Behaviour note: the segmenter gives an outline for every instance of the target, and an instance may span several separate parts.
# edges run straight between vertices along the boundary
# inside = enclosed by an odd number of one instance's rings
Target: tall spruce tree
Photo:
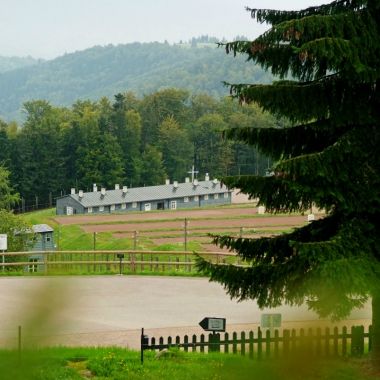
[[[226,136],[257,146],[276,161],[271,177],[244,176],[224,178],[224,183],[231,187],[239,188],[252,197],[256,197],[270,212],[305,212],[313,205],[326,210],[326,216],[294,231],[277,237],[252,239],[216,236],[213,241],[220,246],[235,250],[248,266],[214,265],[202,259],[198,261],[199,268],[207,272],[212,280],[222,283],[230,295],[241,300],[256,299],[260,307],[275,307],[283,303],[299,305],[305,302],[322,317],[341,318],[348,315],[353,308],[362,306],[368,299],[372,299],[374,341],[373,350],[376,358],[380,358],[380,100],[380,0],[341,0],[299,11],[283,11],[263,9],[248,9],[254,19],[271,25],[270,29],[252,42],[240,41],[224,44],[227,52],[246,54],[249,60],[269,70],[280,79],[271,85],[239,84],[230,85],[231,94],[244,103],[255,102],[270,113],[290,119],[293,126],[284,128],[234,128],[226,132]]]

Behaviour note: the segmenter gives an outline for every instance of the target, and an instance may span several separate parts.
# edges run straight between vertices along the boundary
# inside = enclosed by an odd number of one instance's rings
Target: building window
[[[121,209],[124,210],[126,209],[126,203],[122,203],[121,205]]]
[[[184,203],[188,203],[189,201],[189,197],[184,197]]]
[[[137,208],[137,202],[133,202],[132,204],[132,208]]]
[[[205,195],[204,196],[204,200],[208,200],[208,198],[209,198],[207,194]]]
[[[37,270],[38,266],[36,265],[29,265],[28,267],[28,271],[31,272],[37,272],[38,268]],[[38,259],[29,259],[29,262],[32,263],[37,263],[38,261]]]
[[[224,193],[224,198],[227,198],[225,199],[229,198],[229,194],[228,193]]]
[[[115,211],[115,205],[111,205],[110,207],[110,211]]]
[[[218,199],[219,198],[219,194],[214,194],[214,199]]]
[[[88,207],[87,211],[89,212],[87,213],[92,213],[93,212],[93,208],[92,207]]]
[[[103,212],[104,210],[104,206],[99,206],[99,212]]]
[[[199,201],[199,196],[194,196],[194,201]]]
[[[170,209],[174,210],[175,209],[177,208],[177,202],[175,201],[171,201],[170,204]]]
[[[46,236],[46,242],[50,242],[51,238],[50,236]]]

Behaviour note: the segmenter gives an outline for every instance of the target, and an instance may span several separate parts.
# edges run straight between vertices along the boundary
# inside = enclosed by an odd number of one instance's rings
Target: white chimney
[[[178,187],[178,181],[174,181],[173,183],[173,187],[176,188]]]
[[[166,179],[165,182],[166,185],[170,185],[170,179]]]
[[[76,191],[75,188],[71,188],[71,195],[75,195]]]
[[[122,191],[124,196],[126,194],[128,189],[127,186],[123,186]]]
[[[97,186],[94,182],[93,187],[93,192],[97,192],[98,191]]]
[[[101,195],[104,196],[105,196],[106,192],[106,188],[101,188]]]
[[[79,198],[83,198],[83,193],[84,195],[83,190],[79,190],[79,194],[78,192]]]
[[[205,181],[209,181],[210,179],[209,175],[207,172],[205,176]]]
[[[200,185],[199,184],[198,180],[196,179],[194,179],[193,185],[196,186]]]
[[[115,184],[115,190],[119,190],[120,189],[120,185],[119,184]]]
[[[213,180],[213,184],[217,185],[216,184],[218,183],[218,179],[216,178],[214,179]]]
[[[190,178],[188,177],[185,178],[185,183],[190,183]]]

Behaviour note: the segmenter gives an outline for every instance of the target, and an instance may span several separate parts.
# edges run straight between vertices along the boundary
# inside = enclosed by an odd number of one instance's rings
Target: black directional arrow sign
[[[226,319],[224,318],[206,317],[201,321],[200,320],[199,324],[205,331],[224,332],[226,328]]]

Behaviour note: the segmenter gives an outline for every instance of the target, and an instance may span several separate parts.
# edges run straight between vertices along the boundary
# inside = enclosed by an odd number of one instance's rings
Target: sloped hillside
[[[163,43],[134,43],[119,46],[110,45],[103,47],[97,46],[86,50],[65,55],[55,59],[1,73],[0,78],[0,117],[6,120],[20,119],[23,102],[34,99],[47,99],[55,105],[70,105],[78,99],[97,99],[103,96],[113,97],[117,92],[133,91],[139,95],[147,94],[166,87],[185,88],[193,92],[205,92],[214,96],[227,95],[227,89],[223,86],[222,81],[233,82],[247,81],[264,83],[270,81],[270,76],[258,67],[246,64],[243,58],[226,55],[223,49],[219,49],[213,44],[206,44],[196,47],[188,45],[171,45]]]

